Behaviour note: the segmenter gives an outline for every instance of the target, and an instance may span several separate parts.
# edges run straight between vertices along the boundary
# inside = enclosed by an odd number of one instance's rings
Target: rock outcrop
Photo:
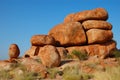
[[[5,71],[5,72],[10,74],[10,79],[7,80],[14,80],[14,79],[12,78],[17,77],[16,74],[21,77],[21,75],[25,75],[26,74],[25,79],[29,79],[31,78],[26,78],[27,75],[29,77],[26,73],[30,74],[30,76],[34,76],[34,79],[32,78],[34,80],[38,80],[42,79],[49,80],[51,76],[51,78],[57,78],[54,80],[62,80],[64,75],[67,71],[71,72],[71,70],[75,69],[75,71],[78,70],[77,73],[83,69],[82,71],[85,72],[90,73],[94,71],[99,69],[103,71],[108,69],[104,67],[107,65],[114,65],[118,66],[118,61],[114,57],[119,55],[116,49],[116,42],[111,38],[113,38],[112,27],[113,27],[111,23],[107,22],[108,17],[108,13],[105,9],[101,8],[96,8],[96,9],[79,12],[70,14],[65,17],[64,22],[59,24],[55,26],[49,31],[47,35],[40,34],[38,35],[33,35],[30,40],[31,45],[29,49],[27,50],[23,56],[18,58],[20,52],[19,48],[17,44],[11,44],[9,48],[9,60],[6,60],[0,61],[0,71]],[[93,79],[90,76],[89,79]],[[8,79],[6,78],[4,79],[0,79],[3,80]],[[80,60],[73,59],[76,58]],[[71,73],[75,75],[77,74]],[[17,79],[19,78],[15,79],[16,80],[19,80]],[[32,72],[32,73],[28,73],[30,72]],[[90,66],[92,65],[93,67]]]
[[[112,37],[113,39],[112,27],[113,27],[111,23],[107,22],[108,16],[108,12],[103,8],[95,8],[97,9],[83,11],[81,12],[73,13],[66,16],[63,23],[61,23],[53,27],[48,33],[48,35],[36,35],[32,36],[31,41],[31,48],[25,53],[25,57],[31,57],[38,56],[41,60],[43,65],[47,66],[48,67],[56,67],[60,65],[60,60],[63,59],[74,50],[82,51],[86,51],[89,56],[93,56],[95,55],[99,57],[100,58],[105,58],[105,57],[110,55],[112,51],[116,49],[116,45],[115,41],[113,41]]]

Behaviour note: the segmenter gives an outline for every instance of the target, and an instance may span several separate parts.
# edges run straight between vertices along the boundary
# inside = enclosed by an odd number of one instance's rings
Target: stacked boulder
[[[102,8],[96,8],[96,9],[84,11],[73,14],[69,14],[64,20],[64,23],[58,25],[54,27],[50,30],[49,35],[53,36],[55,39],[59,44],[59,46],[61,46],[66,47],[66,48],[70,54],[73,50],[83,51],[84,50],[90,55],[97,55],[99,57],[104,58],[110,54],[112,50],[116,49],[116,45],[115,41],[112,40],[113,36],[112,30],[112,26],[109,22],[105,21],[108,19],[108,14],[106,10]]]
[[[65,18],[63,23],[59,24],[54,27],[49,31],[48,35],[34,35],[31,39],[31,43],[32,45],[30,49],[25,53],[25,57],[39,56],[40,57],[42,62],[45,66],[52,67],[58,66],[60,63],[60,59],[64,58],[65,57],[67,52],[70,53],[74,50],[82,51],[84,50],[91,56],[97,55],[98,57],[103,58],[104,58],[110,54],[112,50],[116,49],[116,45],[115,41],[112,40],[113,36],[112,30],[112,26],[109,22],[105,21],[108,19],[108,14],[106,10],[102,8],[95,8],[97,9],[89,10],[88,10],[72,14],[70,14],[67,16]]]
[[[27,57],[39,56],[41,60],[41,61],[43,64],[44,65],[47,67],[54,67],[59,66],[61,59],[59,53],[57,49],[54,45],[55,45],[55,40],[52,36],[48,35],[34,35],[31,39],[31,45],[32,45],[30,49],[27,51],[26,51],[24,56]]]

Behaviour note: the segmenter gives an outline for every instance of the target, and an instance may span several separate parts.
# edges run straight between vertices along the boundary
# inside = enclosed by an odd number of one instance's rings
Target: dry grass
[[[109,68],[111,67],[105,69],[107,70],[103,71],[99,71],[94,73],[93,76],[94,74],[94,79],[97,80],[120,80],[120,66],[116,67]]]
[[[0,73],[0,80],[33,80],[40,79],[40,77],[39,73],[35,73],[27,71],[26,67],[18,63],[14,63],[16,64],[12,65],[12,69],[10,70],[1,70]]]
[[[87,80],[92,78],[92,75],[84,73],[84,72],[81,71],[83,70],[79,70],[81,69],[77,66],[73,66],[75,67],[66,67],[63,72],[63,80]]]

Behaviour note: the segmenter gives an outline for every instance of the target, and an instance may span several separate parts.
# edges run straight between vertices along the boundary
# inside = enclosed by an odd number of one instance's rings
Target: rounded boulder
[[[42,64],[46,66],[47,67],[56,67],[60,65],[60,63],[61,59],[58,51],[57,48],[51,45],[47,45],[45,46],[40,48],[40,50],[38,54],[39,58],[40,57]]]
[[[81,45],[86,43],[86,36],[83,28],[81,24],[82,23],[76,22],[71,22],[67,23],[64,23],[57,25],[50,30],[48,34],[52,36],[53,36],[57,43],[61,46],[70,46],[77,45]]]

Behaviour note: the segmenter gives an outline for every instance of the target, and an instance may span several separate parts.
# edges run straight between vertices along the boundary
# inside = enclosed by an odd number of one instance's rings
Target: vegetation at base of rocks
[[[40,74],[38,73],[28,71],[25,66],[19,63],[14,63],[16,64],[11,65],[11,69],[9,70],[0,70],[0,80],[32,80],[41,79]]]
[[[66,58],[68,59],[72,59],[72,55],[68,54],[67,54]]]
[[[83,65],[85,66],[83,67],[88,67],[92,69],[97,69],[97,64],[99,63],[88,63]]]
[[[47,71],[49,73],[49,77],[52,79],[54,79],[56,77],[58,70],[55,68],[51,69],[53,68],[48,68]]]
[[[42,62],[40,58],[36,58],[35,61],[39,62],[37,63],[42,63]]]
[[[11,79],[12,76],[9,74],[8,75],[8,71],[4,70],[1,70],[0,73],[0,80],[4,80]]]
[[[118,65],[120,65],[120,58],[115,59],[118,61]]]
[[[77,66],[73,66],[75,67],[66,67],[63,71],[63,80],[87,80],[92,78],[93,76],[89,74],[87,74],[83,72],[81,71],[83,70],[79,70],[81,69]]]
[[[76,56],[79,60],[84,60],[88,59],[88,55],[85,51],[81,51],[73,50],[72,53],[72,55]]]
[[[47,79],[53,79],[57,80],[57,76],[61,77],[60,78],[59,80],[120,80],[120,64],[119,65],[115,67],[116,66],[112,67],[105,67],[104,71],[103,69],[102,69],[98,66],[99,64],[100,63],[96,61],[95,63],[89,62],[88,62],[81,66],[84,66],[82,67],[79,65],[67,66],[63,68],[65,69],[62,69],[62,71],[57,68],[47,68]],[[13,67],[9,69],[11,70],[0,70],[0,80],[43,80],[43,79],[40,73],[31,72],[27,70],[25,66],[19,63],[15,63],[10,66]],[[96,72],[90,73],[85,73],[83,67],[85,67],[85,66],[89,67],[96,70],[94,71]],[[118,58],[117,59],[118,63],[120,63],[120,58],[120,57]]]
[[[49,75],[49,78],[54,79],[55,79],[57,75],[62,76],[63,72],[58,70],[57,68],[48,68],[47,71]]]
[[[120,50],[115,50],[113,51],[111,56],[117,58],[119,58],[120,56]]]
[[[103,71],[98,71],[93,74],[94,75],[94,79],[97,80],[120,80],[120,66],[116,66],[118,67],[110,67],[105,69],[107,70]]]

